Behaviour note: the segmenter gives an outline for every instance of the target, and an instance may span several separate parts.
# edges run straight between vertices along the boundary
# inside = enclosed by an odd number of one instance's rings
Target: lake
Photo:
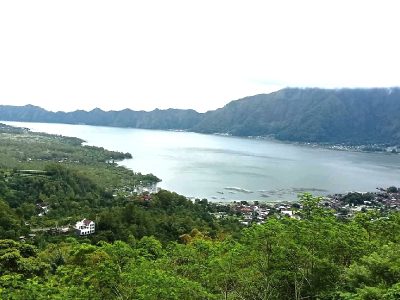
[[[136,172],[156,174],[161,180],[160,187],[189,197],[206,198],[213,201],[248,200],[259,200],[270,201],[287,199],[292,201],[300,191],[309,191],[316,195],[324,195],[330,193],[341,193],[349,191],[374,191],[376,187],[400,186],[400,154],[366,153],[339,151],[311,147],[274,141],[200,134],[195,133],[137,129],[58,124],[14,122],[1,122],[11,125],[29,128],[34,131],[78,137],[86,140],[89,145],[100,146],[110,150],[129,152],[133,155],[133,159],[126,160],[120,163]]]

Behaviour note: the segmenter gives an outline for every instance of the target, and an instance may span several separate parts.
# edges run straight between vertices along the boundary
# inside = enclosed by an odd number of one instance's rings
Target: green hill
[[[242,136],[265,136],[270,135],[282,140],[309,142],[354,143],[398,143],[400,139],[400,120],[397,116],[400,111],[400,88],[392,89],[339,89],[335,90],[313,89],[286,89],[273,93],[254,96],[231,102],[224,107],[220,109],[206,113],[201,122],[196,125],[193,129],[200,132],[209,133],[219,132]]]

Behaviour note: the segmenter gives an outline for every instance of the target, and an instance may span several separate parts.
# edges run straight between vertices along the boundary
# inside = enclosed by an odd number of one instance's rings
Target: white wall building
[[[76,232],[77,235],[82,236],[91,234],[95,233],[95,222],[90,220],[84,219],[82,221],[78,221],[75,226]]]

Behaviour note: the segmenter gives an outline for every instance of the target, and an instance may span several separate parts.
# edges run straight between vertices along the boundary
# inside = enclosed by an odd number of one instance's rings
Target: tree
[[[365,256],[358,262],[353,263],[345,272],[344,283],[340,294],[346,299],[398,299],[394,296],[399,294],[400,270],[400,245],[398,244],[391,243],[383,246],[375,252]]]

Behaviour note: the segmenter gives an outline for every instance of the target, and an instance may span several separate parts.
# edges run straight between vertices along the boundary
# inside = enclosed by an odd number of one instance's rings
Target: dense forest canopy
[[[399,299],[400,293],[400,216],[397,212],[383,217],[377,212],[361,213],[348,222],[339,221],[330,212],[313,205],[319,200],[305,195],[302,203],[311,207],[301,220],[271,218],[264,224],[242,229],[238,236],[210,237],[206,231],[191,230],[178,241],[172,235],[162,242],[157,237],[145,235],[140,238],[133,230],[127,239],[121,236],[122,241],[107,242],[96,238],[89,240],[70,237],[46,242],[38,245],[18,242],[7,239],[0,241],[0,293],[4,299],[225,299]]]

